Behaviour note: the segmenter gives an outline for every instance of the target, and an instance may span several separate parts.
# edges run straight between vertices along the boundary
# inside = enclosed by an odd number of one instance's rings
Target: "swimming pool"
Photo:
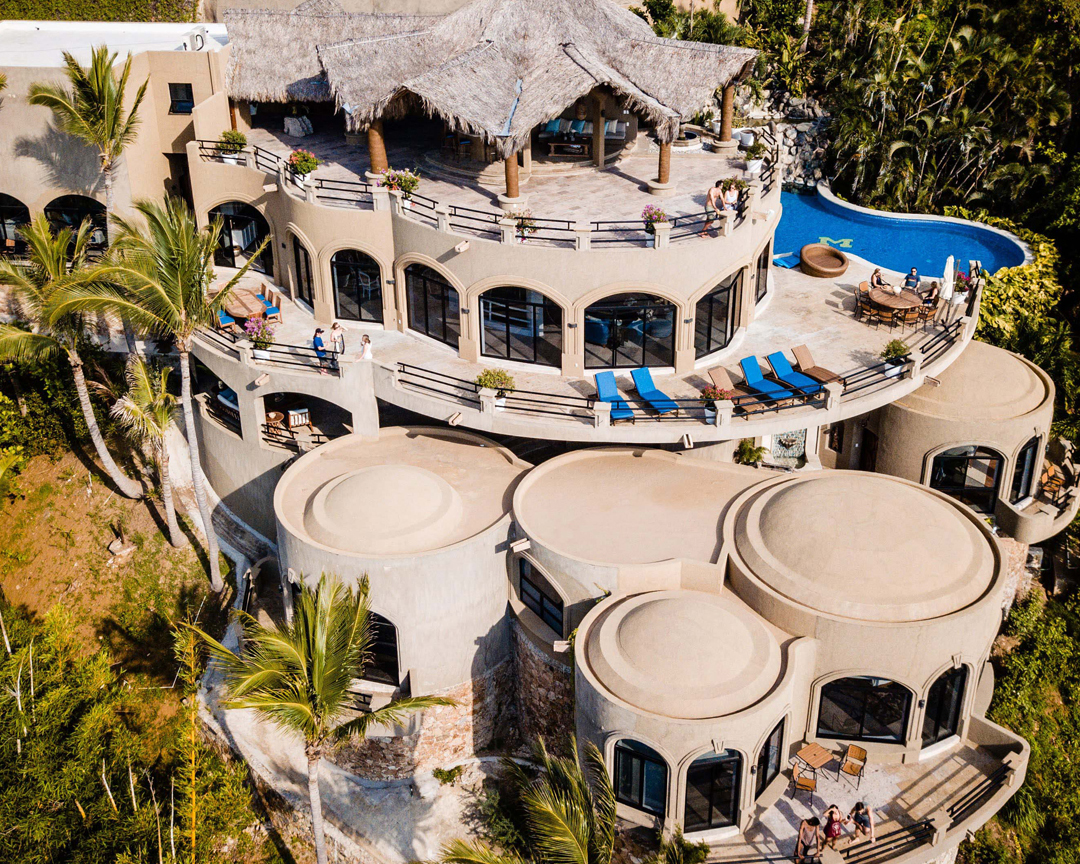
[[[783,213],[775,234],[774,254],[796,253],[807,243],[826,243],[889,270],[905,272],[914,266],[926,278],[943,274],[947,256],[953,255],[960,269],[966,270],[968,260],[978,259],[989,272],[1023,264],[1026,252],[1017,242],[1004,235],[973,223],[915,219],[898,216],[870,214],[847,208],[819,194],[782,192]]]

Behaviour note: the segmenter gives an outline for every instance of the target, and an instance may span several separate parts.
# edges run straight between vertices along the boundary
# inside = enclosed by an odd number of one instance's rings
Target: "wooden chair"
[[[809,793],[811,809],[814,805],[814,794],[816,790],[817,781],[815,776],[811,770],[797,763],[792,766],[792,787],[791,798],[794,798],[795,794],[800,791],[805,791]]]
[[[842,382],[842,378],[837,374],[826,368],[818,366],[814,361],[813,356],[806,344],[793,347],[792,352],[796,361],[796,370],[823,384],[835,382]]]
[[[910,325],[914,328],[918,327],[922,319],[922,309],[925,307],[921,306],[917,307],[901,310],[900,321],[903,327]]]
[[[722,366],[709,368],[708,375],[714,386],[721,390],[730,391],[735,394],[735,398],[744,397],[751,399],[759,398],[755,393],[744,385],[734,383],[728,370]],[[736,403],[736,410],[750,411],[757,410],[764,410],[767,406],[763,404],[745,407]]]
[[[851,783],[851,778],[855,778],[855,786],[858,791],[867,761],[867,751],[863,748],[853,744],[848,746],[839,768],[838,775],[845,775]]]

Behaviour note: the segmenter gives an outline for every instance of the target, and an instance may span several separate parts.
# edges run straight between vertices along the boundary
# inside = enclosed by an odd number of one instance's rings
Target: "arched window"
[[[55,232],[66,228],[77,231],[84,220],[88,220],[92,226],[89,245],[92,250],[104,249],[108,243],[108,226],[106,209],[103,204],[89,197],[80,195],[66,195],[53,200],[44,209],[44,213]]]
[[[823,685],[821,692],[817,733],[818,737],[901,743],[905,740],[905,733],[912,700],[911,693],[906,687],[887,679],[863,676],[838,679]]]
[[[756,770],[756,780],[755,797],[759,797],[774,779],[779,775],[782,764],[782,751],[785,722],[782,718],[764,743],[758,755]]]
[[[688,769],[683,829],[688,832],[731,826],[737,823],[739,810],[739,793],[742,768],[742,759],[737,751],[726,750],[718,754],[712,754],[695,760]]]
[[[699,358],[726,347],[734,331],[735,313],[740,292],[743,271],[739,270],[726,278],[711,291],[697,302],[695,310],[695,356]]]
[[[294,235],[292,240],[294,260],[295,298],[306,302],[310,307],[314,307],[314,282],[310,254],[301,241]]]
[[[967,666],[961,666],[945,672],[933,683],[927,695],[921,742],[924,747],[937,743],[958,733],[967,678]]]
[[[485,292],[480,299],[482,322],[482,355],[487,356],[552,366],[560,366],[562,350],[562,310],[560,306],[539,292],[529,289],[508,286],[495,288]]]
[[[943,492],[980,512],[992,514],[997,500],[1004,459],[999,453],[990,449],[972,445],[953,448],[937,455],[933,461],[929,487]]]
[[[370,256],[353,248],[336,252],[331,260],[331,267],[337,317],[349,320],[383,322],[382,279],[380,265]]]
[[[1013,474],[1010,501],[1014,504],[1031,495],[1036,472],[1036,460],[1038,453],[1040,441],[1040,437],[1036,436],[1027,441],[1017,456]]]
[[[617,801],[659,817],[664,818],[667,787],[667,765],[663,758],[651,748],[639,742],[629,739],[622,739],[616,743],[614,754],[614,783]]]
[[[211,222],[220,219],[223,225],[215,258],[215,265],[226,267],[239,268],[251,260],[251,269],[272,277],[273,271],[272,243],[267,245],[260,255],[253,257],[264,239],[270,236],[270,229],[266,220],[259,211],[250,205],[236,201],[223,203],[209,211],[208,217]]]
[[[20,201],[12,196],[0,193],[0,255],[21,256],[25,254],[26,244],[17,230],[30,222],[30,214],[28,208]]]
[[[441,274],[429,267],[419,264],[411,264],[405,271],[407,308],[410,328],[453,347],[458,348],[460,334],[460,306],[458,292]]]
[[[555,633],[558,639],[562,639],[564,631],[564,603],[557,593],[539,571],[534,570],[531,562],[522,556],[519,560],[519,598],[524,606],[529,609],[546,625]]]
[[[771,255],[771,242],[765,246],[757,261],[756,270],[755,303],[759,302],[766,296],[768,289],[768,274]]]
[[[370,612],[369,627],[371,639],[370,644],[370,659],[364,671],[365,680],[397,686],[399,682],[399,673],[398,650],[396,628],[389,620],[375,612]]]
[[[651,366],[652,367],[674,366],[675,306],[663,299],[646,294],[626,293],[605,298],[588,307],[585,312],[585,366],[590,368]]]

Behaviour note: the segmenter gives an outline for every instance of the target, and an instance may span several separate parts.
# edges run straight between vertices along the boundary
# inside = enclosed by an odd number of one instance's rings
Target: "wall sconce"
[[[270,381],[270,377],[268,373],[263,373],[254,380],[255,387],[260,387],[266,384]]]

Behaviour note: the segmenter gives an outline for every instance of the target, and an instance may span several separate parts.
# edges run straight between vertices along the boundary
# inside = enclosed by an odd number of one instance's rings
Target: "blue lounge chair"
[[[218,323],[220,329],[232,332],[238,332],[238,326],[235,319],[227,314],[222,310],[218,310]]]
[[[631,374],[636,389],[640,397],[644,400],[655,410],[661,414],[673,412],[678,416],[678,404],[656,388],[653,382],[648,368],[643,367],[632,370]]]
[[[790,390],[780,385],[765,379],[755,356],[750,356],[741,360],[740,365],[743,371],[746,386],[769,399],[779,399],[792,398],[795,394]]]
[[[625,401],[620,398],[614,374],[609,371],[595,373],[594,378],[597,390],[597,400],[611,404],[610,417],[612,421],[629,419],[632,423],[634,419],[633,411]]]
[[[782,352],[775,352],[766,356],[775,376],[780,381],[808,395],[816,394],[822,390],[822,384],[806,375],[794,370]]]

